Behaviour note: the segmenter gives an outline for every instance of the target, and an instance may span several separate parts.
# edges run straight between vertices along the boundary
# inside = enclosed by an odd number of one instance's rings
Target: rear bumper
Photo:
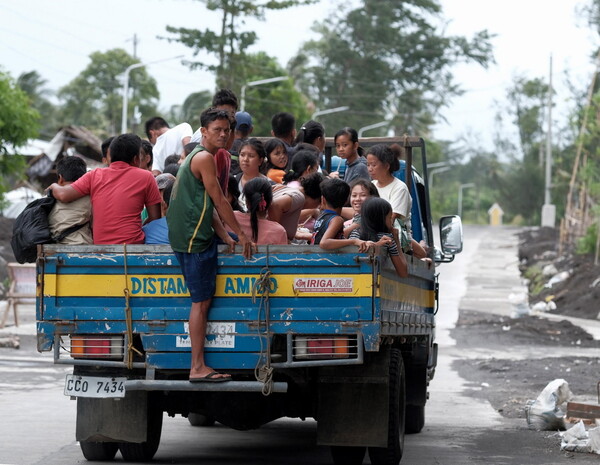
[[[188,391],[221,392],[262,392],[264,388],[264,383],[256,381],[240,381],[214,382],[198,382],[192,383],[188,381],[152,380],[129,380],[125,382],[125,391]],[[288,389],[288,382],[273,382],[271,393],[286,393]]]

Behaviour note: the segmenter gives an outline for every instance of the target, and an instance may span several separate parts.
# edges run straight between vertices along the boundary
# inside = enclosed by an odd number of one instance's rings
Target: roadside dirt
[[[553,301],[556,305],[556,310],[550,310],[551,313],[583,318],[597,319],[600,309],[597,304],[600,299],[600,265],[594,265],[593,256],[576,254],[571,250],[565,252],[559,257],[559,243],[558,230],[551,228],[525,229],[519,236],[519,254],[520,268],[523,276],[529,280],[530,302],[531,306],[540,301]],[[568,274],[568,279],[552,284],[552,277],[556,279],[562,274]],[[544,276],[542,272],[544,268],[554,266],[555,272]]]
[[[489,400],[492,407],[505,417],[526,419],[525,408],[527,401],[535,399],[552,379],[562,378],[567,381],[574,396],[586,402],[596,393],[597,384],[600,379],[600,358],[584,356],[578,357],[558,357],[550,356],[533,359],[518,360],[494,359],[459,360],[453,364],[460,376],[469,381],[472,396]],[[484,347],[490,349],[501,349],[506,347],[535,346],[540,348],[540,353],[556,354],[566,347],[600,348],[600,341],[594,340],[588,333],[567,321],[552,321],[539,317],[531,316],[515,319],[492,316],[470,311],[461,311],[457,326],[451,333],[460,348]]]
[[[589,357],[589,351],[585,352],[586,356],[570,356],[560,357],[560,352],[566,348],[600,348],[600,342],[579,327],[566,320],[551,320],[537,316],[511,318],[461,310],[456,327],[451,333],[458,347],[470,348],[483,347],[493,349],[539,346],[540,358],[516,361],[496,358],[456,361],[454,367],[464,379],[468,380],[473,395],[488,400],[497,411],[507,418],[525,418],[526,401],[535,399],[550,381],[561,377],[567,381],[576,401],[583,402],[596,402],[597,385],[600,380],[600,357]],[[569,254],[559,258],[557,232],[549,227],[524,230],[519,236],[519,257],[522,276],[529,278],[529,301],[531,306],[538,302],[554,301],[557,308],[550,313],[581,318],[596,319],[599,311],[600,285],[594,282],[600,277],[600,267],[594,266],[592,257]],[[555,275],[565,271],[569,272],[569,278],[550,287],[546,284]],[[554,265],[557,271],[544,277],[540,271],[548,265]]]

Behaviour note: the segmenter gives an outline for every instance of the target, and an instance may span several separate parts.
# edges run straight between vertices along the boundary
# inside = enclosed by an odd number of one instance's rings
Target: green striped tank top
[[[213,212],[213,203],[204,186],[203,182],[196,178],[191,171],[191,161],[198,152],[207,150],[199,145],[185,160],[178,170],[177,177],[172,192],[169,207],[167,213],[167,221],[169,232],[169,240],[173,251],[188,253],[201,253],[211,244],[214,234],[212,226]]]

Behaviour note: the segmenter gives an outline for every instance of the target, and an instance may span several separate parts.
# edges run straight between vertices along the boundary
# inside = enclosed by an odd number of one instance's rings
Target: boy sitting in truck
[[[331,250],[340,248],[350,245],[355,245],[359,248],[359,252],[366,252],[370,246],[367,242],[356,238],[348,239],[343,238],[343,229],[344,219],[341,215],[341,211],[347,200],[350,192],[348,184],[338,178],[331,178],[323,181],[320,185],[322,197],[321,203],[322,211],[315,223],[311,244],[318,245],[325,250]]]
[[[79,229],[77,229],[59,241],[63,244],[77,245],[84,244],[93,244],[93,239],[90,225],[91,215],[91,204],[89,196],[84,196],[71,203],[64,203],[58,200],[50,212],[48,219],[50,230],[53,237],[56,237],[68,229],[79,225]],[[61,159],[57,164],[56,168],[58,176],[58,185],[63,186],[67,186],[81,177],[85,174],[87,169],[86,164],[81,158],[74,156],[68,156]]]

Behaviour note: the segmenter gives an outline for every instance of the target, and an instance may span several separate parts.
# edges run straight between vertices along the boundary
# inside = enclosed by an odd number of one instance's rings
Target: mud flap
[[[386,447],[388,440],[388,420],[389,350],[384,349],[378,353],[366,353],[364,365],[352,366],[322,367],[319,372],[317,423],[317,441],[318,445],[343,446],[359,446]]]
[[[147,441],[148,393],[143,391],[131,391],[122,399],[102,399],[77,397],[76,440],[81,441],[104,442],[108,441],[141,443]]]

